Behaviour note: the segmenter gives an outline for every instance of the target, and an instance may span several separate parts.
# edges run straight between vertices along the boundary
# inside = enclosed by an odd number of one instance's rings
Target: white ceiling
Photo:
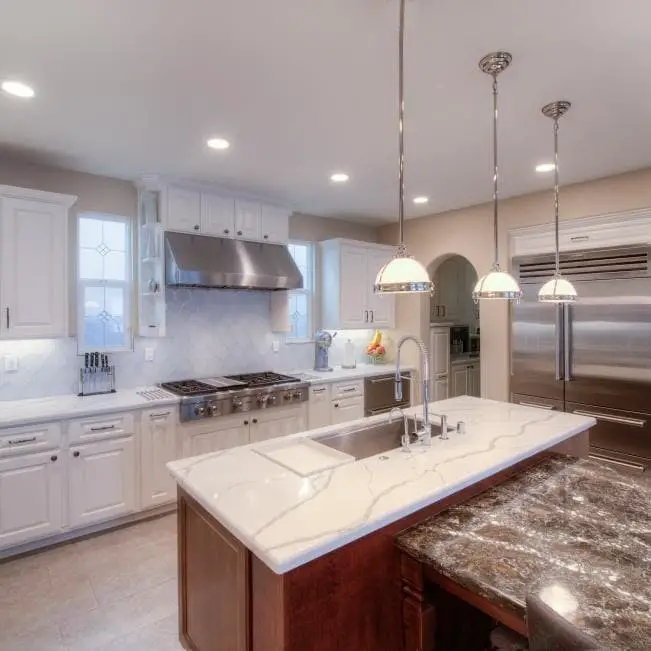
[[[398,0],[20,0],[4,0],[0,30],[0,78],[18,78],[33,85],[38,95],[30,101],[0,96],[0,148],[64,166],[128,179],[152,172],[213,182],[315,214],[387,221],[396,215],[396,98],[397,66],[396,43]],[[647,0],[491,0],[409,0],[407,7],[406,76],[407,193],[430,195],[429,206],[407,205],[410,217],[490,200],[490,80],[477,69],[477,60],[492,49],[508,49],[515,62],[500,78],[503,195],[520,194],[549,187],[551,176],[534,173],[535,164],[550,157],[552,147],[551,122],[539,114],[544,102],[569,98],[574,106],[561,123],[562,182],[567,183],[651,165],[651,51],[649,44],[651,5]],[[204,143],[209,136],[224,136],[233,142],[227,153],[208,150]],[[350,183],[333,187],[327,177],[339,170],[350,173]]]

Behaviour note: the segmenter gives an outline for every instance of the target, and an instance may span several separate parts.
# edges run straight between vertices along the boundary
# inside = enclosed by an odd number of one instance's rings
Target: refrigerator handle
[[[564,377],[565,382],[572,381],[571,364],[571,347],[572,343],[571,338],[571,322],[570,318],[571,316],[570,312],[571,306],[567,304],[562,307],[564,316],[563,331]]]
[[[562,365],[563,363],[561,359],[563,352],[562,338],[563,329],[562,314],[563,306],[559,304],[555,306],[556,308],[555,352],[555,379],[558,381],[563,379],[562,372]]]

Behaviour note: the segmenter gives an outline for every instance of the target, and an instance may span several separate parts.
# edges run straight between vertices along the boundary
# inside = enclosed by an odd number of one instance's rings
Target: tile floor
[[[176,515],[168,515],[19,559],[0,564],[0,650],[5,651],[182,651],[177,635]]]

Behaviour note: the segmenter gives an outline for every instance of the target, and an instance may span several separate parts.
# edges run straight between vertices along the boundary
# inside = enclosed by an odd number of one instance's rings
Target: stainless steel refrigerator
[[[561,271],[576,287],[580,299],[573,305],[544,304],[537,301],[538,289],[554,274],[554,254],[514,258],[514,272],[524,292],[521,302],[512,308],[512,327],[511,394],[513,402],[593,416],[599,424],[590,433],[591,454],[639,470],[651,469],[651,277],[649,263],[651,246],[591,250],[561,254]]]

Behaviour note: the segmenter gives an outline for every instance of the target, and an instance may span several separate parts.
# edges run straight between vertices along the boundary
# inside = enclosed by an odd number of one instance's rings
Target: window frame
[[[307,247],[308,253],[308,265],[311,271],[311,286],[298,289],[293,289],[288,291],[288,310],[289,308],[289,297],[292,295],[303,295],[307,296],[308,318],[308,326],[309,336],[305,338],[291,337],[289,331],[285,338],[285,344],[305,344],[314,342],[315,326],[316,321],[315,316],[316,273],[316,253],[317,245],[315,242],[306,240],[290,239],[287,245],[297,245]],[[288,313],[288,319],[291,320],[291,316]]]
[[[76,251],[76,326],[77,350],[78,354],[97,351],[106,353],[133,352],[134,348],[134,333],[133,324],[134,302],[134,231],[132,218],[123,215],[87,210],[76,214],[76,237],[75,241]],[[125,281],[115,280],[82,279],[80,272],[80,258],[81,254],[80,239],[80,222],[82,218],[91,218],[103,221],[121,222],[125,224],[127,229],[125,255],[126,268]],[[123,288],[126,298],[124,308],[125,344],[121,346],[86,346],[83,341],[84,327],[84,290],[89,287],[114,288]]]

